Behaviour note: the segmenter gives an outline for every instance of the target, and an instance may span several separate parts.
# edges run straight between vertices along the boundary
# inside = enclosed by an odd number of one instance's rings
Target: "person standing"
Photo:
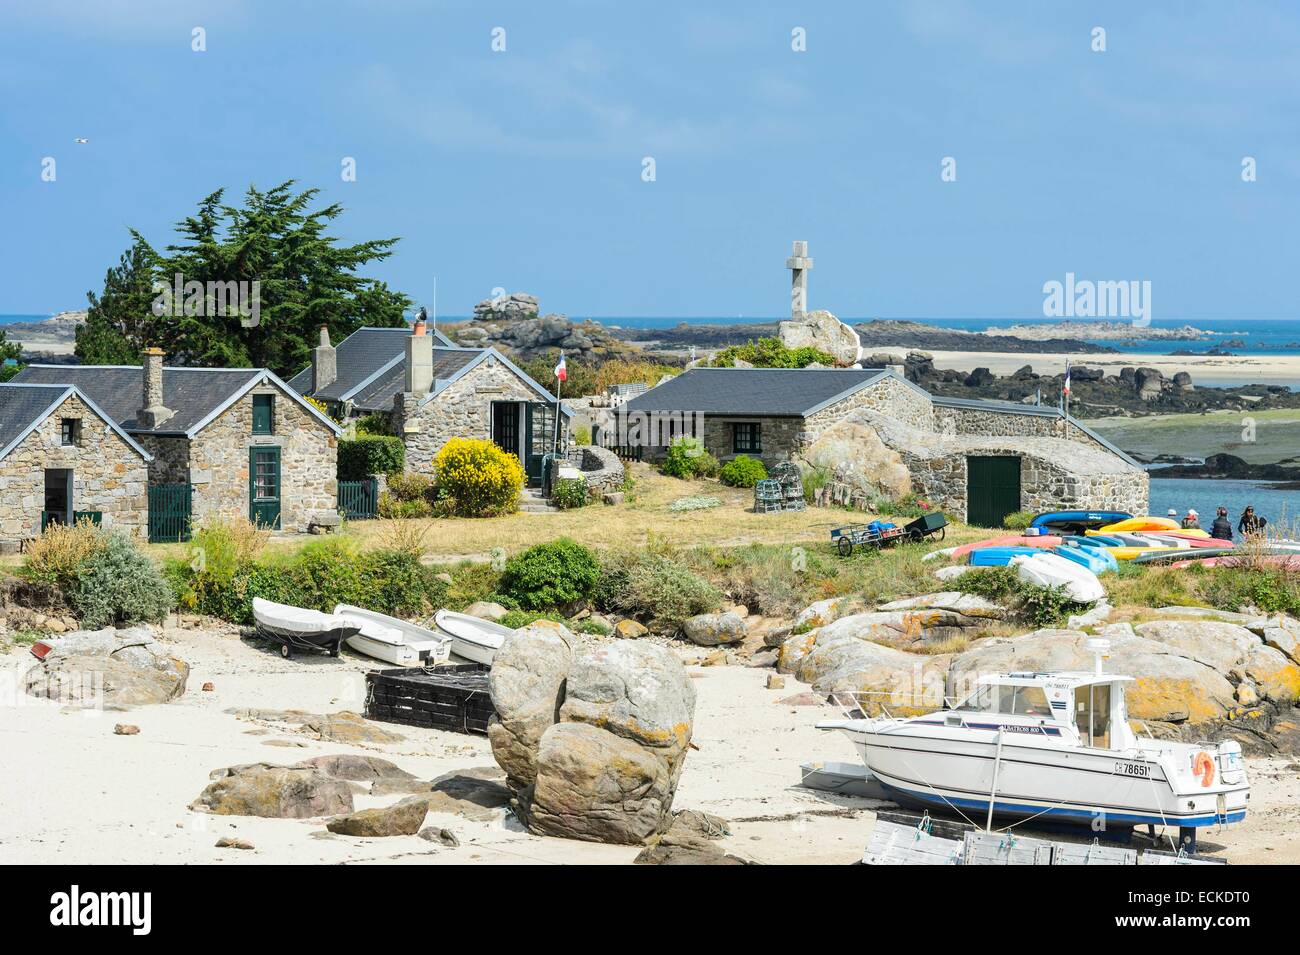
[[[1239,520],[1238,529],[1243,535],[1258,535],[1263,534],[1268,520],[1256,513],[1253,505],[1246,507]]]
[[[1216,517],[1212,524],[1210,534],[1212,538],[1229,541],[1233,541],[1233,531],[1231,523],[1228,517],[1228,512],[1226,507],[1219,506],[1217,509]]]

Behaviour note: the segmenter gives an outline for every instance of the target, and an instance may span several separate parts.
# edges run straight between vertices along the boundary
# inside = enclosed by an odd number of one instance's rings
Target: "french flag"
[[[1071,389],[1071,364],[1068,358],[1063,385],[1063,394],[1069,396]]]
[[[563,382],[567,380],[567,370],[566,361],[563,352],[561,352],[557,365],[555,366],[554,373],[558,381]]]

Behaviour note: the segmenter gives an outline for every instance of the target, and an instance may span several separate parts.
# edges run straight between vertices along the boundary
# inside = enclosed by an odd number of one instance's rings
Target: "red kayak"
[[[1190,559],[1177,561],[1168,566],[1175,568],[1185,568],[1193,566],[1214,567],[1231,567],[1245,565],[1256,566],[1260,565],[1277,568],[1300,569],[1300,554],[1289,555],[1268,555],[1250,558],[1232,555],[1206,558],[1201,560]]]
[[[974,550],[986,547],[1029,547],[1047,549],[1062,545],[1062,537],[1051,535],[1030,536],[1006,535],[964,545],[953,551],[952,558],[959,558],[964,557]]]

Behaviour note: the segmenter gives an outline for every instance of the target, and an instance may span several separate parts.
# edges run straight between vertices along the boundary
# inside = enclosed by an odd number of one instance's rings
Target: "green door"
[[[1013,456],[968,456],[967,461],[967,524],[985,527],[1002,527],[1006,516],[1020,510],[1020,458]]]
[[[250,447],[249,458],[249,495],[250,499],[249,520],[256,525],[279,530],[281,513],[281,474],[280,447]]]
[[[525,420],[525,458],[523,462],[529,485],[534,486],[541,485],[543,478],[543,463],[545,455],[551,450],[554,440],[554,405],[543,402],[535,402],[530,404]]]

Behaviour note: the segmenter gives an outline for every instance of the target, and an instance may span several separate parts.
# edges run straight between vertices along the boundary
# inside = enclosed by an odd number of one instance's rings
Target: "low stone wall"
[[[579,469],[591,495],[597,498],[604,494],[616,491],[622,486],[624,479],[624,468],[622,463],[614,452],[597,446],[582,446],[568,452],[568,462]]]

